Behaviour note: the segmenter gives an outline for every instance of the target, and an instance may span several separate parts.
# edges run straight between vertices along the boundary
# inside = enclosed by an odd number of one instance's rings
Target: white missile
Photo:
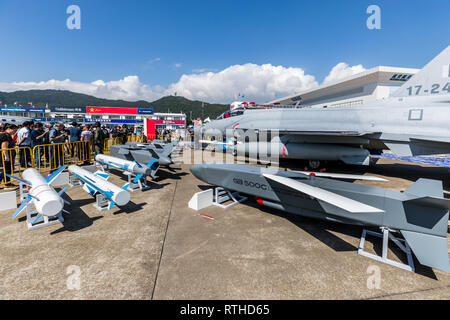
[[[96,162],[109,166],[113,168],[130,172],[136,175],[136,176],[133,182],[136,183],[144,176],[150,176],[153,180],[156,172],[159,168],[158,160],[154,159],[147,165],[138,163],[137,161],[131,161],[101,154],[95,156]]]
[[[130,194],[126,191],[129,186],[129,183],[126,184],[121,188],[107,181],[110,175],[99,171],[92,173],[76,165],[69,166],[69,172],[70,172],[85,183],[83,189],[91,195],[94,196],[98,192],[102,194],[107,197],[110,201],[109,210],[115,205],[122,206],[127,204],[130,200]]]
[[[50,217],[53,217],[59,214],[63,209],[65,201],[61,197],[67,188],[66,187],[58,193],[54,189],[50,184],[54,181],[59,174],[67,167],[63,166],[45,179],[35,168],[30,168],[25,170],[22,175],[22,179],[17,177],[6,174],[11,178],[21,182],[31,187],[26,198],[13,215],[12,218],[14,218],[22,212],[30,201],[35,207],[38,215],[32,223],[33,224],[43,215]]]

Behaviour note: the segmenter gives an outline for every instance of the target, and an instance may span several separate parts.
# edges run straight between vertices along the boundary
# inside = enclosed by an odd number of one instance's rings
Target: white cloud
[[[58,80],[53,80],[38,82],[18,82],[8,83],[0,82],[0,91],[10,92],[20,90],[42,90],[46,89],[65,90],[86,94],[101,98],[114,99],[121,99],[131,101],[142,99],[152,100],[157,99],[163,94],[164,88],[159,86],[151,87],[140,82],[138,76],[127,76],[120,80],[106,82],[102,80],[98,80],[90,83],[78,82],[67,79],[62,81]]]
[[[303,69],[290,67],[276,66],[270,64],[258,65],[249,63],[242,65],[234,65],[217,72],[200,72],[204,70],[195,70],[201,73],[183,74],[178,81],[166,87],[158,86],[149,86],[140,82],[139,77],[134,75],[115,81],[107,81],[99,80],[88,83],[69,80],[53,80],[38,82],[16,82],[10,83],[0,82],[0,91],[10,92],[19,90],[48,89],[68,90],[95,96],[100,98],[115,99],[121,99],[129,101],[144,100],[153,101],[163,96],[172,94],[176,91],[178,96],[183,96],[189,99],[201,100],[209,102],[224,103],[229,103],[238,99],[238,93],[245,94],[245,100],[263,103],[274,99],[317,87],[319,85],[314,76],[306,74]],[[350,67],[343,62],[334,67],[323,83],[330,82],[365,70],[361,65]]]
[[[323,83],[323,84],[327,84],[341,79],[350,76],[360,73],[366,70],[360,63],[360,65],[352,66],[351,67],[347,64],[343,62],[340,62],[342,63],[338,63],[335,67],[333,67],[329,74],[325,79]]]
[[[197,74],[182,75],[178,82],[169,86],[169,92],[174,92],[189,99],[197,99],[212,102],[230,102],[236,100],[239,93],[245,94],[246,98],[259,102],[265,102],[281,96],[308,89],[318,86],[314,76],[305,74],[303,69],[299,68],[288,68],[281,66],[274,66],[270,64],[259,65],[248,63],[249,64],[231,66],[219,72],[208,72]]]

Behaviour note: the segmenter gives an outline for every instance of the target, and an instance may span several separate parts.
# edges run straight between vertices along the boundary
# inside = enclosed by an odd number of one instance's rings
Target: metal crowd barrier
[[[44,173],[56,170],[65,165],[78,164],[76,165],[91,164],[94,160],[94,149],[93,142],[81,141],[69,142],[50,144],[38,145],[32,149],[28,146],[3,149],[0,149],[0,187],[5,186],[9,180],[4,173],[15,175],[21,177],[23,171],[28,168],[32,167],[37,169],[40,173]],[[111,145],[122,144],[123,141],[121,137],[105,139],[103,153],[109,154]],[[146,137],[143,135],[133,135],[128,137],[127,141],[132,142],[146,142]],[[4,161],[8,159],[11,161]]]
[[[13,175],[21,175],[22,171],[28,168],[33,166],[33,161],[32,150],[28,145],[24,147],[20,147],[0,149],[0,187],[4,186],[8,183],[10,179],[5,174],[5,173]],[[5,161],[8,159],[10,161]]]
[[[69,142],[50,144],[40,145],[33,147],[33,166],[41,173],[49,172],[58,169],[64,165],[81,164],[90,164],[93,159],[93,150],[92,143],[85,141],[79,141],[75,142]]]

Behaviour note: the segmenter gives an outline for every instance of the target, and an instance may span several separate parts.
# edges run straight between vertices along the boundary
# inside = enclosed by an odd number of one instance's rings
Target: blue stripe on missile
[[[105,165],[118,169],[123,170],[123,168],[121,166],[113,165],[112,164],[97,160],[96,161],[98,162]]]
[[[153,160],[146,165],[150,167],[156,162],[157,162],[155,159]]]
[[[93,183],[91,182],[92,180],[88,178],[84,178],[79,175],[75,173],[73,174],[78,177],[81,180],[88,184],[88,190],[90,186],[94,191],[96,190],[101,193],[105,195],[108,199],[112,200],[113,192],[109,191],[106,191],[99,188]]]

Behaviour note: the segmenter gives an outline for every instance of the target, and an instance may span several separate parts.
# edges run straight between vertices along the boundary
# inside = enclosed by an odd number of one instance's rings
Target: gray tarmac
[[[412,273],[357,255],[362,228],[358,227],[319,221],[289,214],[262,207],[252,201],[224,210],[215,206],[197,212],[188,208],[188,202],[194,193],[207,187],[189,172],[190,165],[175,164],[172,170],[162,169],[151,190],[131,193],[131,201],[126,207],[100,212],[93,207],[95,200],[80,188],[69,188],[65,197],[72,204],[65,209],[71,212],[64,223],[32,231],[27,230],[23,213],[21,219],[11,220],[12,210],[0,212],[0,239],[2,246],[0,253],[0,299],[334,299],[450,299],[450,274],[416,264],[417,272]],[[414,165],[383,159],[371,169],[352,168],[351,173],[365,173],[387,178],[390,182],[356,182],[398,190],[404,190],[420,177],[443,179],[446,196],[450,197],[450,174],[448,169]],[[380,240],[368,238],[367,251],[380,252]],[[126,183],[118,171],[109,180],[118,185]],[[390,258],[404,262],[404,257],[395,250],[390,252]],[[350,172],[348,168],[338,168],[332,171]],[[292,164],[288,164],[290,169],[301,169]]]

